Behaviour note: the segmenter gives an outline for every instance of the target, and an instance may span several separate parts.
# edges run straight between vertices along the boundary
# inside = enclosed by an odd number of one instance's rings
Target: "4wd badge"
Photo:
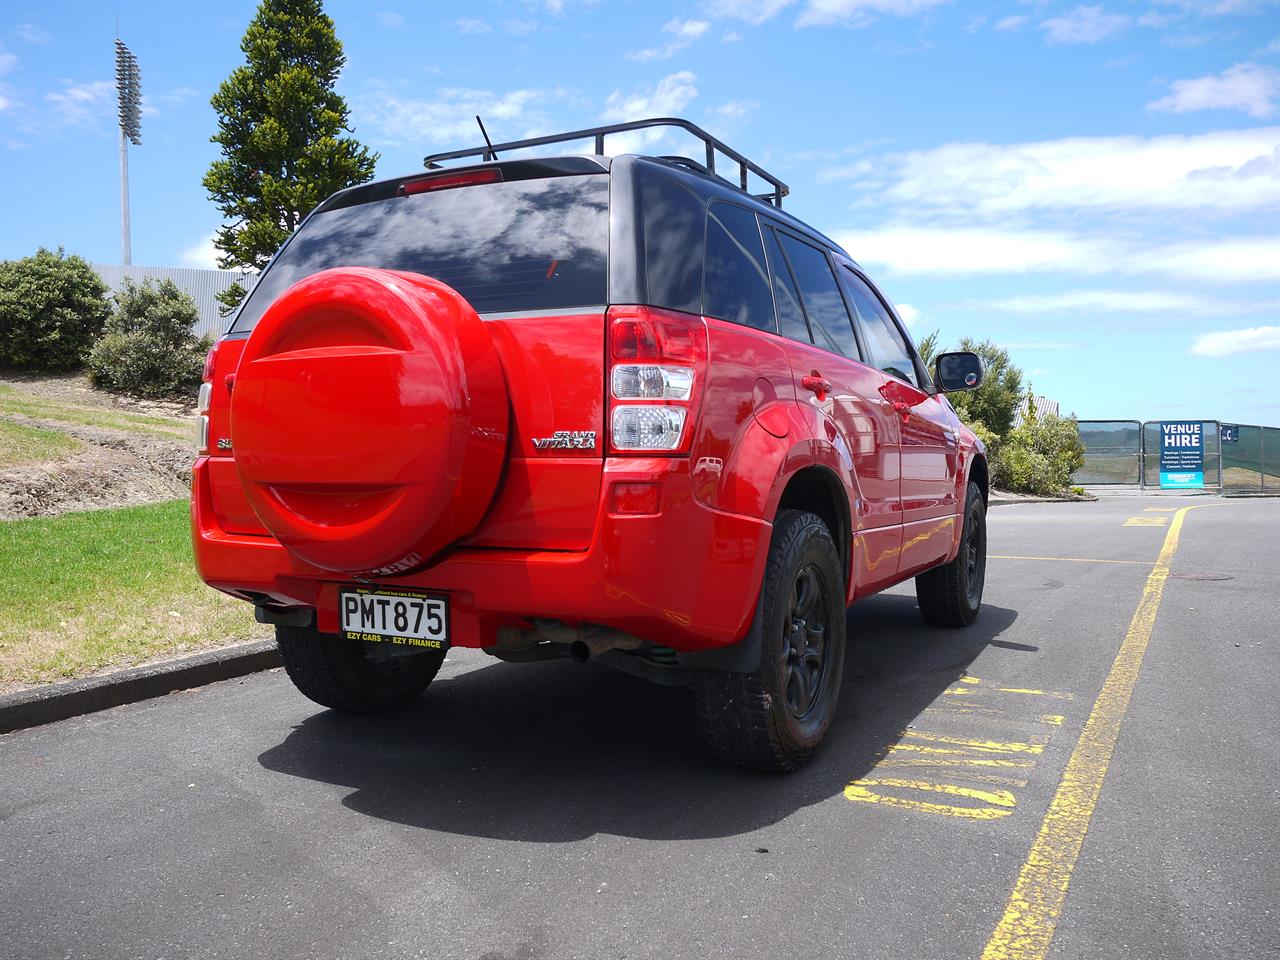
[[[532,442],[536,450],[556,450],[561,449],[584,450],[594,450],[596,446],[596,431],[556,431],[552,437],[544,438],[534,438]]]

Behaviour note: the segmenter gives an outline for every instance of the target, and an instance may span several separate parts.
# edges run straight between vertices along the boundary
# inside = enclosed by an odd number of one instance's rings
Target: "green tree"
[[[978,342],[970,338],[962,338],[958,350],[977,353],[983,360],[985,371],[982,383],[973,391],[948,394],[958,415],[967,422],[980,422],[1001,438],[1011,430],[1016,409],[1022,398],[1022,371],[1011,362],[1008,352],[990,340]]]
[[[939,331],[935,330],[920,340],[917,346],[917,350],[927,369],[932,371],[933,363],[938,354],[942,352],[939,346]]]
[[[78,368],[93,341],[100,333],[112,309],[106,295],[109,289],[89,263],[78,256],[41,248],[32,256],[17,260],[0,262],[0,364],[44,371],[60,371]]]
[[[247,294],[247,290],[239,282],[235,282],[222,292],[215,294],[215,298],[219,303],[219,315],[224,318],[233,313]]]
[[[193,393],[200,384],[204,355],[210,345],[207,338],[197,338],[192,330],[199,317],[194,300],[169,279],[157,283],[151,279],[139,284],[126,280],[124,286],[115,296],[117,308],[105,325],[104,334],[89,354],[87,365],[93,382],[102,388],[145,397],[162,397]]]
[[[333,89],[345,59],[332,19],[323,12],[321,0],[263,0],[240,45],[247,58],[221,85],[210,101],[218,117],[218,132],[210,139],[221,146],[223,157],[212,163],[202,182],[228,222],[218,230],[214,243],[222,253],[219,266],[262,268],[309,211],[333,191],[371,179],[378,156],[342,131],[349,131],[347,104]]]

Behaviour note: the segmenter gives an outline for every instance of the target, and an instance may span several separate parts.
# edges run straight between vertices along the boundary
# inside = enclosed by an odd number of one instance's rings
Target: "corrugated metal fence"
[[[122,287],[125,279],[140,283],[148,279],[161,280],[170,279],[195,301],[200,316],[195,329],[197,336],[220,334],[228,321],[219,314],[220,304],[215,297],[237,282],[247,289],[251,288],[257,277],[256,273],[190,268],[108,264],[94,264],[94,268],[114,292]]]

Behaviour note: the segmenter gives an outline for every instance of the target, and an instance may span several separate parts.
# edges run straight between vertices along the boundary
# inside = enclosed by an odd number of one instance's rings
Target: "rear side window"
[[[770,264],[778,322],[778,331],[783,335],[802,342],[813,342],[800,303],[800,295],[779,244],[776,232],[771,229],[766,229],[768,256]]]
[[[764,330],[774,331],[774,307],[761,237],[755,215],[742,207],[722,202],[712,202],[707,217],[703,307],[704,315],[716,317]]]
[[[232,327],[232,332],[250,331],[273,301],[293,284],[316,272],[332,267],[365,266],[420,273],[447,283],[464,296],[479,313],[546,310],[603,304],[607,296],[607,274],[609,181],[607,173],[468,186],[370,202],[315,214],[300,228],[256,285]]]
[[[856,360],[860,354],[850,318],[826,254],[817,248],[785,233],[780,238],[792,266],[807,315],[815,345]]]
[[[846,268],[839,271],[858,317],[858,321],[870,354],[870,362],[885,372],[919,387],[912,353],[899,329],[873,291],[855,274]]]

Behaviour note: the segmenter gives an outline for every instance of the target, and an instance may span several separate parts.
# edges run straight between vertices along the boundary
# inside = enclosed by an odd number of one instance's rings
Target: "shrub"
[[[1001,489],[1044,496],[1058,496],[1069,487],[1072,472],[1083,464],[1084,445],[1080,439],[1075,419],[1049,415],[1038,419],[1032,419],[1007,434],[996,446],[990,460],[992,484]]]
[[[93,348],[87,361],[92,381],[101,388],[143,397],[163,397],[193,393],[199,386],[205,353],[210,345],[209,338],[196,338],[192,329],[199,316],[194,301],[169,279],[157,283],[151,279],[141,284],[127,280],[115,297],[117,308],[106,323],[103,337]]]
[[[0,262],[0,365],[21,367],[41,371],[63,371],[80,367],[90,347],[101,331],[112,310],[106,296],[108,288],[90,264],[81,257],[41,248],[33,256],[17,260]]]

